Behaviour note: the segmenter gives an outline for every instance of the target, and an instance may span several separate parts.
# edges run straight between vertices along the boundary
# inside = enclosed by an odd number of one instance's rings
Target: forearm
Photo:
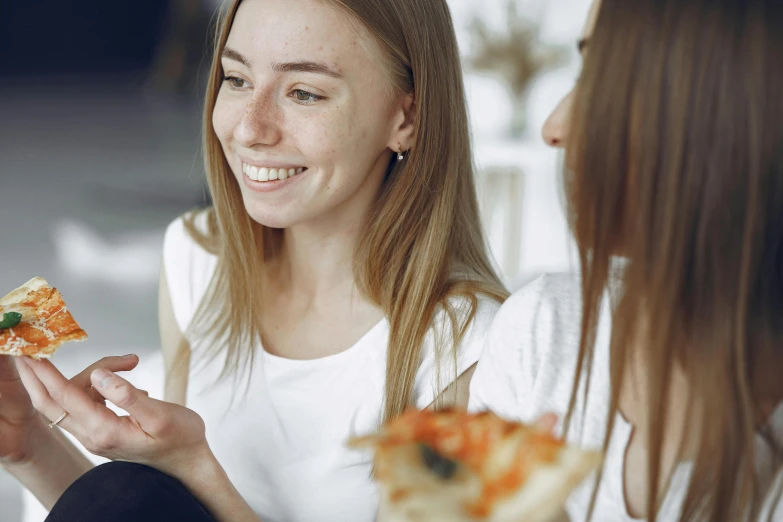
[[[35,448],[29,459],[18,463],[4,463],[3,468],[16,478],[22,485],[34,494],[47,510],[51,509],[66,489],[78,478],[94,466],[58,429],[50,429],[42,424],[41,428],[34,429],[30,435],[31,448]]]
[[[261,520],[238,492],[217,460],[210,452],[206,457],[196,460],[196,464],[182,476],[178,478],[202,504],[218,522],[261,522]]]

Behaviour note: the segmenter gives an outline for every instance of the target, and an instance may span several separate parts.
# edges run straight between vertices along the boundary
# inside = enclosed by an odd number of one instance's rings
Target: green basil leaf
[[[5,329],[12,328],[16,326],[20,323],[22,318],[22,314],[15,312],[9,312],[3,314],[3,319],[0,323],[0,329]]]

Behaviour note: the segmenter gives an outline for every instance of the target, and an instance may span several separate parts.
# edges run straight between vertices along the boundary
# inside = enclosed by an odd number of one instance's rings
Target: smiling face
[[[224,78],[213,112],[213,126],[229,165],[239,184],[247,212],[257,222],[268,227],[283,228],[310,222],[356,225],[375,199],[391,158],[391,150],[407,149],[412,131],[406,111],[411,106],[412,98],[399,93],[392,95],[387,74],[374,54],[375,43],[346,12],[319,0],[244,0],[239,7],[221,57]]]

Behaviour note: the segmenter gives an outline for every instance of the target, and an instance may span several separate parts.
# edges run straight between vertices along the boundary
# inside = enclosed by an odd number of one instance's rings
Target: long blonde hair
[[[404,162],[396,162],[390,153],[388,172],[376,203],[372,206],[354,258],[356,284],[368,299],[384,310],[390,329],[386,378],[384,419],[393,419],[413,404],[413,386],[425,336],[438,309],[442,306],[452,323],[452,354],[475,314],[479,293],[501,302],[508,296],[488,257],[479,218],[461,66],[452,21],[445,0],[327,0],[360,22],[373,38],[395,91],[415,94],[415,140]],[[220,57],[241,0],[228,3],[219,20],[204,112],[204,155],[213,205],[208,211],[209,233],[202,234],[189,219],[190,234],[218,257],[216,273],[193,322],[203,335],[225,340],[212,353],[226,353],[223,378],[251,368],[256,347],[261,338],[259,290],[266,260],[274,255],[280,234],[253,222],[244,207],[240,191],[212,127],[212,115],[222,80]],[[455,309],[452,297],[465,297],[470,306],[467,314]]]
[[[771,405],[783,399],[783,110],[783,9],[777,0],[603,0],[575,94],[567,156],[567,187],[572,226],[579,248],[583,277],[583,321],[577,379],[568,414],[573,414],[579,380],[589,376],[602,297],[612,281],[612,257],[619,253],[631,260],[620,276],[622,291],[614,312],[611,342],[611,404],[605,449],[609,442],[624,380],[632,357],[640,356],[647,374],[645,415],[649,426],[647,519],[654,522],[663,496],[659,490],[670,381],[675,371],[682,371],[688,383],[688,436],[699,443],[681,520],[723,522],[753,519],[763,492],[754,471],[756,433],[763,427]],[[641,338],[640,352],[630,352]]]

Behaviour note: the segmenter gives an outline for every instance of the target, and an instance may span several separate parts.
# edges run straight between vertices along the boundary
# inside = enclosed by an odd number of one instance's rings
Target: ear
[[[412,94],[408,94],[400,96],[394,110],[392,121],[392,131],[387,146],[395,152],[399,152],[401,147],[403,152],[408,150],[412,147],[414,138],[415,104],[415,96]]]

